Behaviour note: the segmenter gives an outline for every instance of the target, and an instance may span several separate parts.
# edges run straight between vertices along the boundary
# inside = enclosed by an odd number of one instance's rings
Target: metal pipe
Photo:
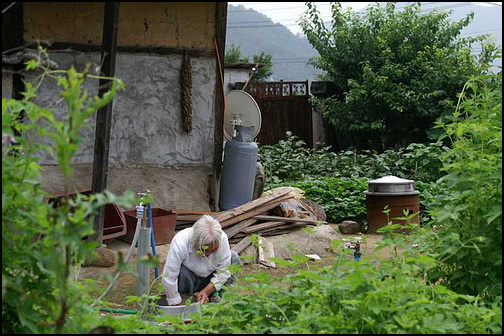
[[[141,263],[142,258],[148,254],[150,238],[150,228],[142,227],[138,241],[137,256],[138,263],[137,268],[138,273],[137,288],[137,296],[141,297],[145,294],[148,294],[149,276],[149,266],[143,265]]]
[[[243,87],[242,90],[245,91],[245,89],[249,83],[255,73],[260,65],[259,63],[256,63],[254,68],[252,68],[252,70],[247,81],[246,82]]]
[[[128,262],[132,254],[134,248],[138,240],[141,226],[141,220],[142,222],[144,208],[142,204],[136,207],[137,211],[137,224],[134,235],[133,240],[124,261],[126,263]],[[91,305],[92,308],[107,295],[114,286],[119,277],[122,273],[121,269],[116,274],[114,278],[111,282],[107,288]]]
[[[148,211],[149,225],[151,229],[151,244],[153,255],[154,256],[158,255],[157,254],[156,246],[155,241],[154,230],[153,226],[152,209],[150,202],[148,205]],[[154,268],[155,274],[155,278],[158,278],[159,276],[159,271],[158,266],[155,266],[155,270]]]
[[[137,314],[137,311],[133,310],[114,309],[112,308],[99,308],[99,311],[109,312],[116,313],[133,314]]]

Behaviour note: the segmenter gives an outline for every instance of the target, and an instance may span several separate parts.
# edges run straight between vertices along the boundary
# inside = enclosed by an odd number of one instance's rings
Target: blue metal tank
[[[219,210],[228,210],[249,202],[253,199],[254,184],[256,175],[256,168],[258,152],[258,147],[256,143],[252,141],[252,127],[246,127],[236,126],[237,135],[225,144],[224,151],[224,156],[220,186],[219,201]]]

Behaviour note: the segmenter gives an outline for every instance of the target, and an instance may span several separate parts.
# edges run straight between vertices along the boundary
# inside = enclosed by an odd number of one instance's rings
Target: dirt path
[[[363,258],[388,258],[391,254],[386,250],[377,250],[377,247],[384,237],[379,234],[357,234],[353,235],[341,234],[334,230],[335,226],[326,225],[311,234],[300,230],[287,235],[267,237],[275,245],[275,257],[288,259],[290,254],[294,253],[319,255],[322,259],[317,261],[310,261],[299,268],[313,268],[320,266],[330,265],[338,255],[332,250],[333,240],[353,240],[357,237],[361,238],[361,252]],[[105,298],[110,303],[108,307],[123,309],[136,309],[135,303],[127,304],[127,297],[136,295],[136,278],[132,272],[124,272],[119,278],[118,283]],[[110,282],[105,278],[114,276],[117,266],[112,267],[82,267],[79,272],[78,280],[91,279],[96,280],[94,294],[96,298],[103,292]],[[280,277],[294,273],[297,269],[288,267],[265,268],[255,263],[245,263],[241,274],[262,273],[266,272],[272,277]],[[130,245],[115,239],[106,246],[116,253],[122,253],[125,257]],[[161,273],[170,244],[156,246],[159,262],[159,273]],[[153,285],[151,294],[163,292],[161,281],[157,280]],[[255,252],[250,246],[239,255],[246,255]],[[154,270],[151,270],[150,281],[152,285],[155,278]],[[134,249],[132,260],[136,257]]]

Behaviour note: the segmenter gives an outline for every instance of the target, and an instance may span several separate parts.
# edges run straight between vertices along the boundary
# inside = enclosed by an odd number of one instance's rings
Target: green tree
[[[265,52],[261,52],[258,54],[253,56],[253,62],[257,64],[260,64],[259,68],[257,69],[252,78],[252,81],[266,81],[270,78],[273,73],[272,68],[273,65],[272,60],[272,55],[270,54],[266,54]]]
[[[225,54],[225,63],[232,63],[230,64],[237,63],[247,63],[249,62],[249,58],[243,57],[240,48],[240,46],[237,46],[233,43]]]
[[[273,64],[272,61],[272,55],[264,52],[260,52],[259,54],[253,55],[253,63],[258,64],[258,68],[252,77],[250,81],[266,81],[273,74],[272,69]],[[236,44],[231,44],[230,48],[225,54],[225,63],[249,63],[249,57],[243,57],[239,46],[234,45]]]
[[[396,8],[394,3],[388,3],[383,7],[378,3],[368,8],[365,15],[361,16],[351,10],[343,11],[340,3],[332,3],[332,13],[331,28],[326,28],[314,3],[310,1],[300,23],[303,31],[320,56],[312,61],[315,67],[325,71],[322,79],[332,82],[345,93],[345,98],[314,99],[322,107],[327,121],[339,130],[368,132],[381,140],[377,149],[381,150],[398,145],[404,146],[413,142],[426,142],[427,132],[436,120],[454,109],[458,94],[469,77],[477,74],[483,69],[482,64],[490,64],[496,53],[496,47],[485,35],[474,38],[461,38],[461,29],[468,26],[473,18],[472,14],[459,21],[450,21],[448,12],[434,11],[422,14],[420,3],[414,3],[400,10]],[[479,55],[472,54],[471,50],[477,43],[481,43],[482,50]]]

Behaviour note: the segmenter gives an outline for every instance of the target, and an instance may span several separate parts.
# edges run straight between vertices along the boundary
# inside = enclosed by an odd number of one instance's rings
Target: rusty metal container
[[[415,214],[409,221],[413,223],[419,223],[419,214],[420,208],[419,191],[414,190],[414,181],[400,178],[395,176],[386,176],[379,179],[368,181],[368,190],[364,192],[366,195],[366,204],[368,224],[368,232],[375,233],[378,229],[387,225],[389,221],[395,224],[406,224],[406,220],[402,219],[397,219],[405,217],[405,211],[409,214]],[[384,212],[387,208],[389,210],[388,214]]]
[[[158,208],[152,208],[152,222],[154,235],[155,245],[169,244],[175,234],[177,214],[169,210]],[[132,243],[137,222],[136,209],[123,212],[126,219],[127,229],[127,233],[122,237],[120,239],[130,244]]]

